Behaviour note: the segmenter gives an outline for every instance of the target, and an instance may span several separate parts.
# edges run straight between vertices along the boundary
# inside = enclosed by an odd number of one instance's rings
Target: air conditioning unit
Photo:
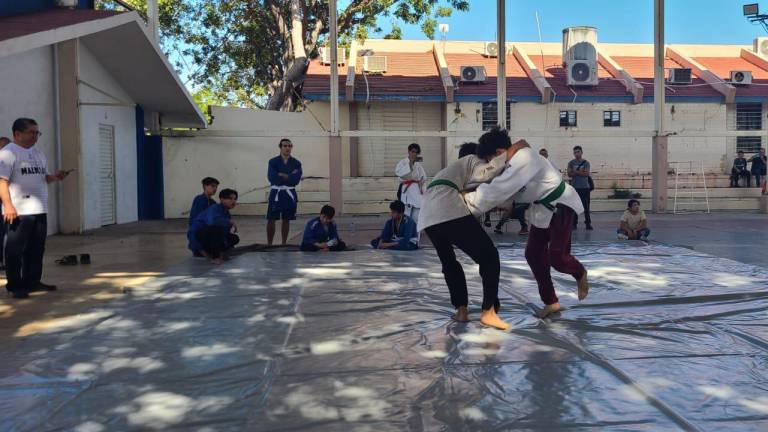
[[[320,52],[321,64],[326,65],[331,65],[331,52],[329,47],[320,47]],[[345,50],[340,47],[337,50],[337,64],[342,65],[346,64],[345,57]]]
[[[768,37],[756,37],[753,42],[753,51],[758,54],[765,56],[768,56]]]
[[[748,85],[752,84],[752,71],[730,71],[730,83],[737,85]]]
[[[567,71],[567,84],[570,86],[597,86],[599,81],[597,70],[597,62],[589,60],[571,60],[566,63]]]
[[[487,78],[486,71],[484,66],[461,66],[460,71],[460,82],[485,82]]]
[[[370,56],[363,56],[363,68],[365,72],[375,74],[384,74],[387,70],[387,56],[378,56],[372,55]]]
[[[498,44],[495,42],[485,42],[484,47],[484,55],[488,57],[498,57]]]
[[[677,84],[690,84],[692,81],[692,73],[690,68],[672,68],[668,70],[668,75],[667,82]]]

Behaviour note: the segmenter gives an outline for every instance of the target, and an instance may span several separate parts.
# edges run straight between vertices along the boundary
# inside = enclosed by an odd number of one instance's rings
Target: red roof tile
[[[495,96],[497,91],[497,59],[487,57],[477,54],[446,54],[445,57],[449,67],[450,74],[455,78],[459,78],[461,66],[484,66],[486,71],[487,79],[484,83],[459,83],[455,92],[455,96]],[[506,56],[507,90],[509,97],[520,96],[532,96],[537,97],[541,94],[513,56]]]
[[[747,70],[752,72],[753,80],[753,85],[748,86],[736,85],[736,96],[768,96],[768,71],[764,70],[758,66],[742,58],[730,57],[696,57],[695,60],[725,81],[730,81],[730,72],[738,70]]]
[[[654,72],[653,57],[613,56],[612,58],[628,72],[632,77],[643,85],[644,89],[644,94],[650,96],[654,95]],[[665,92],[666,96],[690,97],[719,97],[723,96],[701,79],[694,76],[690,85],[683,84],[681,85],[667,85]],[[682,66],[671,59],[665,58],[665,68],[681,68]]]
[[[6,17],[0,17],[0,41],[6,40],[76,24],[110,17],[121,13],[113,11],[91,10],[52,9],[45,11]]]

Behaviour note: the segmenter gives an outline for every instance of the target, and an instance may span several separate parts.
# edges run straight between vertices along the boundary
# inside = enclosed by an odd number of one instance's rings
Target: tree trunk
[[[284,70],[283,76],[280,82],[275,87],[266,107],[269,110],[278,110],[293,111],[296,107],[298,89],[304,81],[308,69],[309,63],[304,45],[303,33],[302,7],[299,0],[291,0],[290,6],[291,12],[291,25],[289,34],[283,33],[283,37],[291,47],[292,59],[288,59],[287,66]]]

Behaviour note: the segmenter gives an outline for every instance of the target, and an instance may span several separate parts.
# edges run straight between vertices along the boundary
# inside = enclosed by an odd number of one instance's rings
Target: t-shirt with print
[[[10,196],[12,204],[20,216],[27,215],[46,214],[48,209],[48,185],[46,179],[47,171],[47,160],[44,154],[34,147],[27,149],[11,142],[0,151],[0,177],[9,181]]]
[[[627,208],[624,212],[621,218],[621,222],[627,223],[628,228],[634,231],[640,227],[642,221],[646,219],[646,215],[642,209],[636,214],[631,213]]]
[[[574,175],[571,179],[571,185],[576,189],[589,189],[589,182],[587,176],[580,176]],[[582,169],[586,169],[588,173],[590,170],[590,165],[588,161],[584,159],[580,161],[573,159],[568,163],[568,168],[574,171]]]

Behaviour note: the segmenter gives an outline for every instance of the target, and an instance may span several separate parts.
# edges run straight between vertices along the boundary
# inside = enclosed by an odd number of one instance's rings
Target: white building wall
[[[54,171],[58,168],[56,153],[56,133],[57,129],[55,111],[53,51],[51,47],[44,47],[9,56],[0,58],[0,94],[2,98],[0,105],[0,135],[13,139],[11,127],[14,120],[20,117],[34,118],[43,134],[36,145],[47,157],[49,170]],[[48,233],[52,234],[58,232],[58,212],[57,185],[52,183],[49,187],[48,220]]]
[[[269,184],[267,178],[267,161],[279,153],[278,145],[280,137],[238,137],[226,136],[228,132],[239,131],[248,136],[254,131],[264,130],[323,131],[329,129],[330,118],[329,103],[312,103],[305,111],[295,113],[233,108],[213,107],[213,121],[211,127],[198,136],[184,137],[163,137],[165,216],[169,218],[187,217],[193,197],[201,192],[201,179],[207,176],[216,177],[221,183],[220,188],[233,188],[240,193],[240,203],[252,203],[263,202],[266,188]],[[329,177],[329,151],[327,138],[292,136],[288,134],[294,145],[292,154],[302,163],[304,177]],[[342,104],[340,123],[344,129],[348,124],[348,108]],[[343,159],[349,161],[349,150],[348,139],[343,139]],[[349,175],[349,164],[345,162],[343,175]],[[219,137],[216,132],[223,132]]]
[[[101,206],[99,188],[99,124],[114,126],[115,134],[115,188],[117,224],[138,221],[137,168],[135,108],[131,106],[93,106],[83,105],[80,114],[82,171],[81,176],[82,181],[84,230],[101,227],[100,214]],[[131,99],[122,87],[111,76],[85,46],[80,44],[80,80],[94,87],[98,88],[101,92],[83,84],[79,84],[80,100],[86,103],[132,103]]]

